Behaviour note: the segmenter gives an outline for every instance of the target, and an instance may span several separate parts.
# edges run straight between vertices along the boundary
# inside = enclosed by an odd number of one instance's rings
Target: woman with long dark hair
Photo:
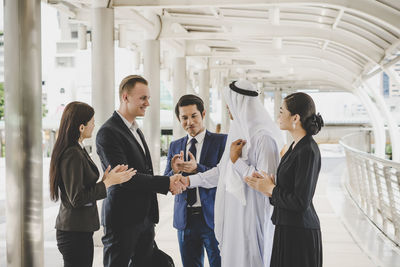
[[[61,198],[59,213],[56,220],[57,239],[58,248],[63,256],[65,267],[91,267],[93,260],[93,232],[99,229],[99,221],[96,200],[102,199],[107,196],[107,187],[129,181],[137,170],[129,169],[127,165],[119,165],[110,171],[110,167],[107,168],[101,181],[97,182],[99,178],[99,172],[96,166],[85,149],[82,142],[86,138],[90,138],[94,128],[94,109],[86,103],[78,102],[71,102],[65,108],[61,119],[58,136],[52,153],[50,165],[50,198],[55,201]]]
[[[312,136],[318,133],[324,124],[321,116],[315,112],[315,105],[311,97],[304,93],[299,92],[288,95],[285,99],[281,108],[279,121],[281,130],[287,130],[292,136],[294,141],[282,158],[278,167],[276,182],[273,176],[263,172],[254,174],[250,177],[245,177],[248,185],[270,197],[270,202],[275,208],[271,219],[275,226],[271,263],[270,267],[322,267],[322,247],[320,223],[312,202],[321,166],[321,160],[319,148]]]

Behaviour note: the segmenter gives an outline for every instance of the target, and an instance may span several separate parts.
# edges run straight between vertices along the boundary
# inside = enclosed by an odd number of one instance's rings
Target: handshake
[[[175,195],[180,194],[187,189],[187,187],[190,185],[190,181],[188,176],[183,176],[180,174],[176,174],[170,177],[170,185],[169,189],[172,194]]]

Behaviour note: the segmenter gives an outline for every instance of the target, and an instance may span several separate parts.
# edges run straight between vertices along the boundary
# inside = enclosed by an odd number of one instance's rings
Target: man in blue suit
[[[188,135],[170,143],[168,154],[168,158],[165,175],[169,176],[180,173],[187,175],[205,171],[216,166],[219,162],[225,149],[227,135],[211,133],[205,129],[204,124],[205,109],[202,99],[194,95],[183,95],[176,105],[175,110],[176,115],[182,126]],[[182,262],[184,267],[203,267],[204,261],[204,248],[206,249],[210,267],[221,267],[221,260],[218,245],[214,232],[214,208],[216,187],[208,189],[199,187],[188,190],[176,196],[175,197],[173,226],[178,230],[178,238],[180,249]]]

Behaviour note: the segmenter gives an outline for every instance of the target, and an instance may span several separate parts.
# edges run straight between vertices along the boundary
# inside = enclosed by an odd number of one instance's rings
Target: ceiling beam
[[[253,47],[253,49],[248,49],[244,51],[234,52],[196,52],[196,45],[202,45],[202,42],[187,41],[186,44],[187,52],[187,56],[217,58],[215,59],[221,58],[222,59],[226,58],[239,59],[258,60],[256,59],[270,61],[274,59],[279,60],[283,57],[287,59],[286,62],[289,61],[288,58],[298,58],[302,57],[311,59],[327,61],[344,66],[347,69],[353,73],[360,73],[365,65],[359,64],[348,58],[330,51],[324,51],[316,47],[290,46],[285,46],[285,49],[279,50],[274,49],[271,45],[269,46],[266,45],[262,46]]]
[[[310,39],[327,40],[333,43],[339,44],[349,50],[348,52],[359,55],[366,60],[373,62],[377,64],[382,58],[383,50],[368,40],[354,33],[338,29],[334,30],[330,27],[320,28],[301,26],[280,26],[260,27],[254,27],[238,26],[232,27],[231,32],[203,32],[177,33],[171,30],[171,24],[176,21],[165,18],[163,20],[163,26],[160,39],[179,39],[194,40],[209,39],[244,40],[266,38],[281,38],[285,39],[292,38],[296,38],[305,40]]]
[[[369,19],[379,22],[394,31],[400,34],[399,19],[400,16],[398,11],[374,0],[245,0],[221,0],[217,1],[213,0],[204,0],[200,1],[196,0],[114,0],[113,7],[125,7],[148,8],[184,8],[215,7],[242,7],[279,6],[291,6],[300,5],[305,6],[309,5],[314,6],[319,6],[322,8],[331,8],[344,9],[344,11],[350,11],[359,15],[365,16]]]
[[[335,19],[335,20],[332,26],[333,29],[336,29],[338,24],[340,21],[344,13],[344,9],[340,9],[336,18]]]

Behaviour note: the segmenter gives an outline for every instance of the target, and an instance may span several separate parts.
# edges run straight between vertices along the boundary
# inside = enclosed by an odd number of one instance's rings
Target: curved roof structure
[[[142,15],[150,10],[159,15],[161,27],[155,36],[166,43],[165,50],[171,46],[180,51],[185,51],[185,56],[207,62],[207,67],[217,72],[221,72],[233,79],[244,75],[256,82],[265,82],[266,87],[298,88],[311,86],[323,90],[350,90],[354,85],[378,72],[381,68],[392,65],[400,60],[400,2],[396,0],[278,0],[231,0],[217,1],[205,0],[201,1],[187,0],[120,0],[108,1],[72,0],[56,1],[48,1],[58,6],[61,11],[68,12],[71,19],[90,25],[90,10],[93,5],[114,6],[116,27],[134,47],[140,46],[139,42],[143,40],[145,31],[152,31],[154,26]]]

